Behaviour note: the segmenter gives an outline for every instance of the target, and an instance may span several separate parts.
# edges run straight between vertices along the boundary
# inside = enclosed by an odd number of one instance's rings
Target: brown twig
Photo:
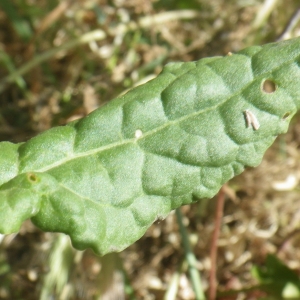
[[[215,300],[216,298],[217,283],[216,276],[216,268],[217,252],[218,244],[217,246],[220,230],[221,222],[223,215],[223,210],[224,206],[225,198],[224,188],[222,187],[218,193],[216,210],[215,211],[215,225],[212,237],[211,247],[210,254],[211,267],[209,277],[209,282],[208,299],[211,300]]]

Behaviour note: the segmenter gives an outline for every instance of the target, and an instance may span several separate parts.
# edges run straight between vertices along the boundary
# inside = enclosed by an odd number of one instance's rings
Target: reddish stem
[[[209,282],[208,299],[211,300],[215,300],[216,298],[217,285],[216,272],[216,265],[217,255],[218,241],[220,230],[221,223],[223,215],[223,210],[224,206],[225,198],[224,188],[222,187],[218,193],[217,202],[215,213],[215,225],[212,237],[210,255],[211,267],[209,277]]]

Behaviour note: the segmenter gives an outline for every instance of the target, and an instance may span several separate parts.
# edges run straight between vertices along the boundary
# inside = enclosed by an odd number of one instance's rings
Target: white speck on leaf
[[[138,128],[135,132],[135,138],[139,139],[140,138],[143,136],[143,132],[139,129]]]
[[[245,110],[244,113],[246,118],[247,126],[248,127],[252,126],[254,130],[258,130],[260,126],[260,124],[255,115],[249,110]]]

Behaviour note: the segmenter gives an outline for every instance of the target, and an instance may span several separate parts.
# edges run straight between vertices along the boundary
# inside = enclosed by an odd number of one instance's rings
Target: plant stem
[[[218,194],[217,203],[215,214],[215,225],[212,238],[210,256],[211,266],[209,282],[209,289],[208,294],[209,300],[215,300],[216,298],[217,283],[216,276],[216,268],[217,250],[218,246],[217,245],[218,240],[220,231],[221,222],[223,215],[224,202],[225,198],[224,188],[222,187],[219,192]]]
[[[278,3],[278,0],[265,0],[263,4],[257,13],[254,21],[252,26],[253,30],[256,30],[264,25]]]
[[[279,41],[286,40],[292,37],[292,32],[295,28],[299,22],[300,18],[300,8],[298,8],[294,13],[290,19],[288,23],[283,31],[277,39],[276,41]]]
[[[196,267],[196,259],[191,247],[189,240],[188,234],[184,225],[183,224],[181,211],[178,207],[178,209],[176,209],[176,214],[179,226],[185,253],[185,258],[188,264],[188,266],[190,277],[195,294],[196,298],[194,299],[199,300],[205,300],[205,296],[203,291],[202,286],[201,280],[199,272]]]

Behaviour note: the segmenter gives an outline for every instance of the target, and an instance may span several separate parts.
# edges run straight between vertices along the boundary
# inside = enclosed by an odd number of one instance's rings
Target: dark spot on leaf
[[[27,176],[28,180],[32,183],[36,183],[38,181],[38,177],[33,173],[28,173]]]
[[[290,115],[290,113],[288,112],[284,114],[282,118],[284,120],[286,120]]]
[[[266,80],[264,80],[262,84],[262,91],[266,93],[271,93],[275,92],[277,87],[275,83],[273,83],[275,82],[269,79]]]

